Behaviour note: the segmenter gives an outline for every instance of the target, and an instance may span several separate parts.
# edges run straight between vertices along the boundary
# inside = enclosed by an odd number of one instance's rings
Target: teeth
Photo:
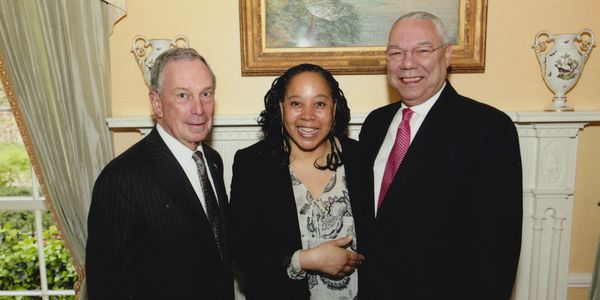
[[[401,79],[402,81],[407,82],[415,82],[420,80],[422,78],[418,77],[405,77]]]
[[[304,127],[298,127],[298,129],[300,132],[308,134],[313,133],[319,129],[314,128]]]

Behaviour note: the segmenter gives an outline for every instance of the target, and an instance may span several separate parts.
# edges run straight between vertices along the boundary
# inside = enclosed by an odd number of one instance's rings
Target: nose
[[[314,107],[310,105],[307,105],[303,107],[301,111],[301,116],[300,116],[302,120],[313,120],[315,117],[315,109]]]
[[[403,69],[411,69],[415,68],[416,64],[416,61],[412,51],[406,51],[403,58],[400,63],[400,67]]]
[[[198,115],[203,115],[205,110],[204,108],[204,104],[199,98],[195,98],[192,102],[192,113]]]

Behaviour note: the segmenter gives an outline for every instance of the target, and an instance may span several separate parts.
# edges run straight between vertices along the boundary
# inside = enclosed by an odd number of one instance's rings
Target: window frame
[[[31,171],[32,187],[32,195],[28,196],[0,196],[0,211],[30,211],[34,213],[35,225],[35,234],[37,238],[37,252],[41,289],[37,290],[16,290],[12,291],[4,290],[0,290],[0,297],[13,296],[27,296],[40,297],[44,300],[48,300],[52,297],[57,296],[75,296],[75,289],[63,290],[53,290],[48,288],[48,282],[46,266],[46,259],[44,255],[44,243],[42,213],[48,210],[43,194],[40,190],[40,185],[35,172],[33,168],[33,164],[30,157],[29,162]],[[0,113],[13,113],[8,103],[0,104]],[[0,84],[0,93],[4,94],[4,89]]]

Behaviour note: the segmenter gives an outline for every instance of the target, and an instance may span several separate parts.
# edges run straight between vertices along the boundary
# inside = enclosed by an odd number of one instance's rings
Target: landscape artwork
[[[341,47],[380,47],[385,45],[390,27],[399,16],[412,11],[427,11],[441,18],[448,28],[448,33],[453,43],[457,40],[459,30],[460,10],[460,0],[301,0],[297,1],[281,0],[264,0],[265,6],[265,48],[318,48]]]

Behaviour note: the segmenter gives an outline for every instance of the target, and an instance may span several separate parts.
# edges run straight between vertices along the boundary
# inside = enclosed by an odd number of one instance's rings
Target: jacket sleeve
[[[498,120],[484,140],[482,150],[479,157],[479,168],[472,184],[471,207],[479,218],[478,222],[479,250],[477,260],[478,272],[484,286],[482,290],[488,291],[490,295],[494,295],[494,299],[509,299],[511,294],[516,275],[521,243],[522,225],[522,169],[518,136],[514,125],[508,117]]]
[[[121,172],[115,171],[112,167],[107,167],[98,178],[94,186],[91,205],[88,218],[88,236],[86,250],[86,274],[89,299],[116,299],[125,298],[127,289],[126,285],[135,274],[131,274],[133,250],[136,246],[135,226],[137,215],[135,205],[129,195],[131,188],[126,188],[127,182]]]

